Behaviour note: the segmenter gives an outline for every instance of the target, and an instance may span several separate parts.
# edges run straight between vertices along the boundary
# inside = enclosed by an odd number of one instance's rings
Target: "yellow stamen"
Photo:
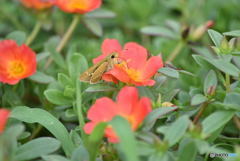
[[[25,71],[25,67],[23,63],[20,61],[14,61],[12,62],[11,63],[9,69],[10,76],[13,77],[18,77],[22,75],[23,75],[24,71]]]

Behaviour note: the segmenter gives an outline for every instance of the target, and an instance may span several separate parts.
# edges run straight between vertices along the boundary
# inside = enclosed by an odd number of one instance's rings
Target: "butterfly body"
[[[101,79],[103,74],[113,68],[114,64],[115,64],[119,61],[117,61],[118,57],[118,53],[112,53],[104,59],[99,62],[95,64],[80,75],[80,80],[84,82],[89,82],[90,84],[94,84],[99,82]]]

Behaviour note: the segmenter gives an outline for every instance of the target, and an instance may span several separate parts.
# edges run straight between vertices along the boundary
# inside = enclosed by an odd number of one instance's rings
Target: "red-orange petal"
[[[102,60],[110,54],[112,54],[114,52],[120,53],[122,49],[122,48],[118,40],[114,39],[105,39],[103,43],[101,49],[102,47],[102,54],[98,57],[94,59],[93,58],[93,62],[94,64]]]
[[[129,87],[125,86],[127,87],[122,88],[117,97],[117,102],[120,113],[122,113],[124,115],[128,115],[132,112],[132,108],[133,108],[137,105],[138,97],[138,92],[136,88],[134,87]]]
[[[113,75],[106,73],[104,73],[102,77],[102,81],[103,80],[107,82],[114,82],[116,85],[118,83],[118,79],[116,79]]]
[[[148,79],[155,75],[158,70],[163,67],[163,62],[161,57],[159,56],[152,56],[147,62],[145,65],[141,75],[142,75],[143,80],[144,79]]]
[[[21,0],[21,2],[24,6],[28,8],[32,8],[37,10],[41,10],[52,7],[53,5],[54,0],[44,0],[46,1],[40,0]]]
[[[56,0],[56,4],[59,8],[65,12],[72,13],[78,13],[82,14],[93,11],[94,10],[100,7],[102,3],[102,0]]]
[[[137,82],[133,80],[132,79],[132,84],[136,85],[137,86],[153,86],[155,83],[155,81],[150,79],[146,80],[142,80],[141,82]]]
[[[36,57],[35,53],[28,47],[25,45],[18,46],[16,42],[12,40],[4,40],[0,42],[0,82],[5,83],[11,84],[15,84],[19,82],[20,80],[30,76],[36,72],[36,65],[37,67]]]
[[[87,117],[88,117],[88,119],[94,122],[104,122],[109,121],[116,115],[117,111],[117,106],[115,102],[114,102],[110,99],[106,97],[104,97],[99,99],[98,99],[93,106],[89,109]]]
[[[119,141],[119,139],[115,132],[113,131],[112,127],[107,127],[105,130],[105,135],[108,139],[109,142],[114,143],[118,143]]]
[[[83,128],[86,134],[91,134],[94,129],[96,125],[96,123],[94,122],[89,122],[85,124],[84,128]]]
[[[126,83],[130,83],[130,79],[128,75],[125,70],[121,67],[115,66],[114,68],[104,74],[111,75],[115,78],[122,82]],[[104,80],[105,80],[104,76],[103,79]]]
[[[138,128],[141,123],[142,123],[146,116],[150,113],[152,109],[151,110],[152,105],[151,107],[151,102],[149,98],[145,97],[144,97],[140,99],[138,103],[133,110],[130,116],[132,125],[132,127],[134,130]]]
[[[121,58],[127,62],[129,68],[140,69],[142,69],[144,67],[147,60],[147,50],[145,48],[138,44],[133,42],[130,42],[125,45],[121,55]]]
[[[107,122],[111,121],[113,117],[118,116],[118,115],[123,117],[128,120],[131,125],[132,129],[132,130],[136,130],[146,116],[151,110],[151,103],[149,98],[143,98],[139,100],[137,88],[133,87],[124,87],[119,93],[117,97],[117,103],[113,102],[112,100],[105,97],[103,98],[98,99],[94,105],[92,106],[88,112],[88,119],[90,119],[90,122],[85,125],[84,130],[87,134],[90,134],[93,130],[96,125],[101,122]],[[112,127],[109,124],[105,130],[105,136],[108,138],[109,142],[115,143],[119,142],[119,139]]]
[[[10,111],[6,109],[0,109],[0,135],[2,133],[4,129],[7,122],[8,116],[9,118]]]

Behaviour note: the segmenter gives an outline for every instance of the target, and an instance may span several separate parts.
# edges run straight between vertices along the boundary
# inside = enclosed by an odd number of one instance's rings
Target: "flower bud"
[[[203,35],[207,30],[208,29],[214,25],[214,22],[210,20],[211,21],[208,21],[204,24],[195,29],[190,35],[190,40],[195,41],[201,38]]]

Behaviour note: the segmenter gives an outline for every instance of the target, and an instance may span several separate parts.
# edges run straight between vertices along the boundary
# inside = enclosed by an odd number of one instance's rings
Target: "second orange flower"
[[[100,7],[102,3],[102,0],[56,0],[56,2],[55,2],[58,7],[62,10],[69,13],[76,13],[83,14],[94,10]]]
[[[85,125],[84,129],[87,134],[90,134],[93,130],[96,125],[101,122],[106,122],[110,121],[116,116],[121,116],[125,118],[130,123],[132,130],[136,130],[140,125],[144,119],[151,111],[151,102],[149,98],[145,97],[139,98],[138,92],[137,88],[133,87],[124,87],[119,93],[117,97],[117,101],[115,102],[110,99],[106,97],[101,98],[97,100],[95,104],[89,109],[88,114],[88,119],[91,121]],[[105,135],[108,139],[109,141],[114,143],[119,142],[119,138],[113,130],[111,126],[107,127],[105,131]]]
[[[34,74],[36,70],[37,65],[35,52],[31,50],[28,46],[24,45],[18,46],[18,45],[15,41],[11,40],[4,40],[0,42],[0,82],[10,84],[12,85],[18,83],[20,80],[30,76]]]
[[[41,10],[52,7],[54,3],[55,0],[20,0],[23,5],[28,8],[32,8],[37,10]]]

